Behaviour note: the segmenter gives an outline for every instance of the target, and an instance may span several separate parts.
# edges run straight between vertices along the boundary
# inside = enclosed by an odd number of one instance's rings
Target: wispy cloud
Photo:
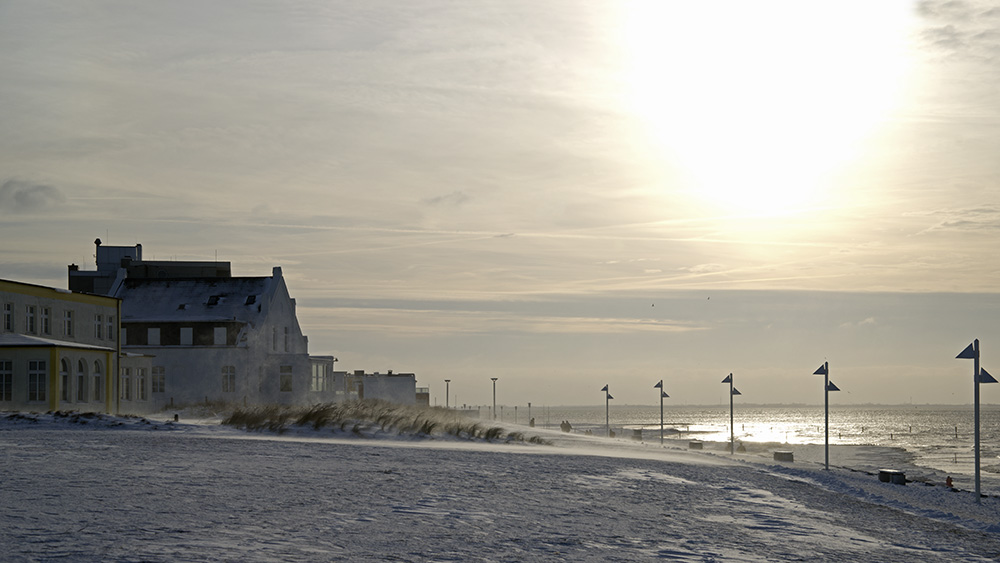
[[[936,220],[935,224],[923,230],[920,234],[947,232],[987,232],[991,233],[1000,230],[1000,207],[992,205],[981,206],[961,209],[955,209],[909,214],[929,217]]]
[[[37,212],[63,203],[66,199],[59,189],[52,186],[15,179],[9,179],[0,184],[0,212],[9,213]]]

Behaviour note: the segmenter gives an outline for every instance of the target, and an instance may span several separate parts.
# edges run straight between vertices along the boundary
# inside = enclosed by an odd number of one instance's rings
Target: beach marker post
[[[449,405],[450,382],[452,380],[448,379],[445,379],[446,387],[446,409],[450,408]]]
[[[735,454],[734,414],[734,396],[742,394],[734,387],[734,382],[733,373],[730,373],[721,383],[729,383],[730,387],[730,425],[731,433],[730,454]]]
[[[828,362],[824,362],[812,375],[824,375],[825,414],[825,470],[829,470],[829,391],[841,391],[833,382],[829,381],[829,371]]]
[[[663,399],[669,397],[669,395],[663,391],[663,381],[662,379],[653,387],[660,389],[660,437],[661,447],[664,443],[664,406]]]
[[[606,393],[606,436],[611,437],[610,425],[609,420],[609,403],[611,399],[613,399],[609,391],[609,386],[607,383],[601,390]]]
[[[498,377],[491,377],[492,384],[493,390],[493,409],[492,407],[493,420],[496,420],[497,416],[496,415],[496,382],[498,379]]]
[[[981,504],[980,458],[980,396],[979,387],[980,383],[998,383],[996,379],[984,369],[980,368],[980,355],[979,340],[975,339],[972,343],[965,348],[955,359],[974,359],[974,447],[975,469],[975,484],[976,502]]]

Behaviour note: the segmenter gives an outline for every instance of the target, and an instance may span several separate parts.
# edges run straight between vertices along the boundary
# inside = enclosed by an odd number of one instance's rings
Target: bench
[[[703,443],[700,441],[690,441],[689,444],[689,449],[695,450],[699,450],[703,449]]]
[[[773,457],[774,461],[787,462],[794,462],[794,456],[792,451],[773,451]]]

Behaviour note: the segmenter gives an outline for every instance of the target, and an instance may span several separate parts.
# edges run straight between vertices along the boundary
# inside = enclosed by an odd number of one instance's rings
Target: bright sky
[[[229,260],[236,275],[265,275],[282,265],[313,353],[337,355],[339,369],[412,371],[443,405],[445,378],[459,404],[489,404],[494,376],[499,404],[600,404],[608,382],[617,403],[654,403],[659,378],[676,405],[723,402],[722,378],[734,371],[745,402],[822,402],[822,383],[810,374],[826,359],[841,390],[832,402],[971,402],[971,364],[952,358],[974,338],[982,340],[984,366],[1000,373],[1000,94],[1000,2],[698,2],[620,1],[370,2],[300,1],[137,2],[11,0],[0,3],[0,270],[2,278],[65,288],[67,263],[93,269],[93,239],[116,245],[143,244],[146,259]],[[1000,386],[983,387],[984,402],[1000,402]]]

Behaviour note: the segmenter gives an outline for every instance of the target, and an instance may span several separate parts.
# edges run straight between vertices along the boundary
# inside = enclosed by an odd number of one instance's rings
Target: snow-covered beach
[[[658,559],[682,561],[993,561],[1000,557],[1000,497],[986,497],[977,505],[972,494],[914,482],[904,486],[883,483],[868,472],[834,467],[826,472],[803,450],[793,463],[777,463],[760,451],[732,456],[714,451],[691,451],[676,443],[661,445],[566,434],[532,428],[552,445],[490,443],[457,439],[395,437],[372,440],[327,431],[295,430],[280,436],[221,427],[217,422],[106,417],[81,424],[66,417],[40,414],[0,418],[3,475],[0,541],[7,561],[637,561]]]

